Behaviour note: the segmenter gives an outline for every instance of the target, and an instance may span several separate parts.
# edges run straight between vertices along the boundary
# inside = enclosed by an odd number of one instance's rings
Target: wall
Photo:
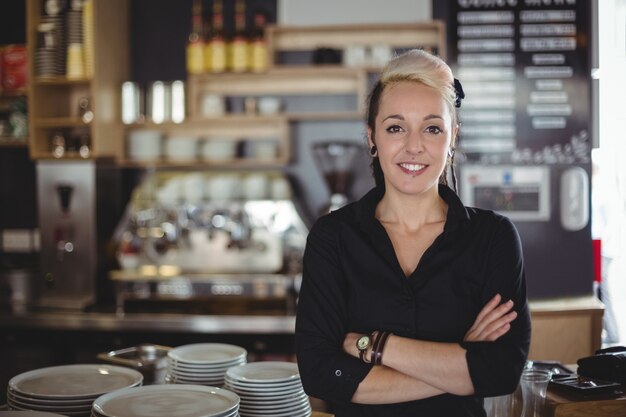
[[[334,0],[279,0],[279,23],[285,25],[312,25],[358,23],[403,23],[430,20],[432,15],[431,8],[431,0],[388,0],[384,1],[376,0],[344,0],[340,1]]]

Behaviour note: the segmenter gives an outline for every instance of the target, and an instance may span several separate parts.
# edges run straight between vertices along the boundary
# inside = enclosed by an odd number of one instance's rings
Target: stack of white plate
[[[224,377],[227,370],[232,367],[247,363],[247,351],[243,348],[235,345],[215,343],[186,344],[168,351],[168,369],[165,379],[166,383],[179,384],[190,384],[214,386],[222,386],[224,382]]]
[[[43,368],[23,373],[14,377],[9,381],[7,393],[7,405],[14,410],[26,410],[45,411],[70,416],[90,416],[93,401],[102,395],[118,389],[138,386],[142,384],[143,378],[141,373],[133,369],[110,365],[86,364],[84,365],[67,365]]]
[[[239,412],[242,417],[301,417],[310,416],[312,411],[307,394],[303,390],[297,365],[290,362],[254,362],[242,366],[230,368],[227,372],[225,379],[225,388],[236,393],[241,399]]]
[[[216,387],[192,385],[155,385],[123,389],[103,395],[94,401],[91,417],[237,417],[240,399],[236,394],[230,391]]]

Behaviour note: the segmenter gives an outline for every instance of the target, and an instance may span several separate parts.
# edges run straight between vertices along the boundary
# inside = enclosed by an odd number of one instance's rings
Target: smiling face
[[[387,191],[395,190],[403,194],[415,195],[430,192],[437,193],[437,186],[440,176],[445,168],[452,139],[456,135],[457,127],[453,125],[453,118],[450,107],[436,89],[417,82],[402,81],[387,87],[381,94],[379,106],[375,121],[375,134],[368,128],[369,144],[377,146],[377,153],[385,179],[385,186]]]

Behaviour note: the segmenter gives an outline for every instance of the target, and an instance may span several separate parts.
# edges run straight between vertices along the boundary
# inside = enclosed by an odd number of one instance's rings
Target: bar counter
[[[23,329],[49,329],[75,331],[118,331],[125,332],[133,330],[190,333],[229,333],[252,334],[293,334],[295,329],[295,316],[242,316],[142,313],[119,315],[112,313],[87,313],[76,311],[53,311],[49,312],[27,312],[19,314],[5,313],[0,313],[0,329],[18,328]]]

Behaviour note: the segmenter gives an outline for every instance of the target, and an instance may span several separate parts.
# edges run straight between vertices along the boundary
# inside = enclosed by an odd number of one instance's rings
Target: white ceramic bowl
[[[209,162],[231,160],[235,158],[236,156],[237,141],[229,138],[210,138],[205,140],[201,146],[200,154],[202,159]]]

